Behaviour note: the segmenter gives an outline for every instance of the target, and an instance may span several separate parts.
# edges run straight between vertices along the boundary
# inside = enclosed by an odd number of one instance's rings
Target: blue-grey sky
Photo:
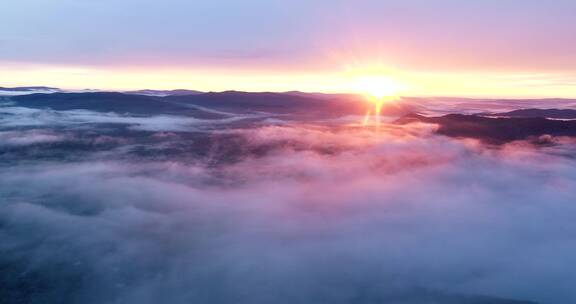
[[[570,82],[576,67],[576,0],[484,0],[480,1],[440,0],[205,0],[3,0],[0,24],[0,64],[11,69],[47,66],[59,68],[152,70],[165,69],[218,71],[275,73],[326,73],[357,62],[377,62],[402,71],[426,73],[490,73],[554,75]]]

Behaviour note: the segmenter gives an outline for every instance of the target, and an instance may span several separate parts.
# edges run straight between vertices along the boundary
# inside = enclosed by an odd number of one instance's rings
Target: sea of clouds
[[[0,295],[6,303],[262,303],[429,303],[410,296],[431,290],[455,294],[475,294],[556,304],[576,302],[576,269],[576,179],[576,144],[571,139],[562,139],[557,146],[536,147],[520,141],[493,148],[473,140],[455,139],[434,135],[435,126],[420,124],[398,126],[386,124],[378,128],[291,122],[278,125],[261,125],[212,131],[243,139],[214,143],[221,146],[234,145],[233,156],[214,153],[199,159],[166,155],[162,158],[127,158],[119,147],[86,159],[37,160],[25,159],[3,163],[0,169]],[[50,149],[55,142],[81,140],[70,133],[41,128],[53,125],[53,114],[11,110],[40,123],[17,126],[12,118],[0,134],[0,147]],[[129,122],[151,137],[171,138],[165,146],[186,140],[183,134],[199,125],[165,118],[144,118]],[[77,110],[58,123],[76,128],[82,123],[117,123],[121,116],[95,114]]]

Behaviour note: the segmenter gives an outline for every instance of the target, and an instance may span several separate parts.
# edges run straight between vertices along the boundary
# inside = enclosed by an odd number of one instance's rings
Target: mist
[[[0,171],[0,245],[3,291],[8,297],[30,303],[300,303],[364,303],[368,301],[415,303],[429,303],[414,297],[434,291],[556,303],[576,302],[576,295],[570,283],[576,280],[576,272],[567,266],[576,262],[575,223],[576,169],[573,157],[567,157],[564,149],[574,144],[568,140],[551,147],[536,147],[520,141],[493,148],[473,140],[455,139],[433,135],[434,125],[414,124],[405,126],[385,125],[378,129],[351,127],[325,127],[295,123],[287,125],[233,129],[216,132],[237,138],[236,142],[212,142],[211,152],[202,158],[189,158],[183,150],[170,159],[138,157],[126,152],[131,147],[115,148],[105,153],[91,153],[89,158],[8,163]],[[172,137],[166,146],[184,140],[182,133],[156,133],[149,136]],[[51,141],[21,141],[17,147],[41,145],[50,150]],[[67,141],[79,140],[69,133]]]

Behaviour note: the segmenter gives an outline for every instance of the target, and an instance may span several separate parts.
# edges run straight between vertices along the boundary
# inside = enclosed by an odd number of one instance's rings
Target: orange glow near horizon
[[[240,90],[245,91],[298,91],[333,93],[359,93],[365,96],[380,97],[388,95],[414,96],[504,98],[535,98],[556,97],[576,98],[576,86],[571,84],[576,80],[576,75],[561,73],[525,72],[474,72],[422,71],[404,70],[400,72],[378,68],[349,68],[345,69],[288,71],[272,70],[219,69],[167,68],[146,70],[125,68],[4,63],[0,62],[0,86],[51,86],[66,89],[132,90],[139,89],[190,89],[204,91]]]

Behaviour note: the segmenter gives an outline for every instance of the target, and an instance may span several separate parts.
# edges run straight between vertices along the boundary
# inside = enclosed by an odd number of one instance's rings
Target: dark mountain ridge
[[[33,94],[11,97],[11,101],[20,106],[34,108],[48,108],[54,110],[88,110],[100,112],[113,112],[123,114],[150,115],[159,115],[163,114],[178,115],[190,115],[199,118],[211,119],[212,118],[221,118],[222,116],[215,113],[211,113],[183,105],[167,101],[159,97],[140,95],[136,95],[113,92],[91,92],[87,93],[62,93],[40,94]]]
[[[369,106],[362,97],[355,95],[319,95],[303,93],[299,94],[289,93],[225,91],[183,95],[155,96],[114,92],[53,93],[47,94],[40,93],[17,96],[13,96],[9,99],[19,106],[35,108],[47,108],[55,110],[66,110],[81,109],[104,112],[126,113],[147,115],[170,114],[185,115],[203,108],[232,113],[250,113],[265,112],[275,114],[287,114],[305,117],[327,118],[336,116],[359,115],[364,115]],[[416,110],[413,106],[402,102],[385,106],[382,112],[383,115],[399,116]]]
[[[134,95],[112,92],[91,92],[89,93],[72,93],[32,94],[12,97],[11,100],[16,102],[16,105],[34,108],[49,108],[55,110],[61,110],[84,109],[107,112],[128,112],[132,113],[147,112],[151,110],[162,111],[170,111],[175,110],[173,105],[164,103],[160,101],[156,98],[142,95]]]
[[[238,113],[266,112],[288,114],[315,113],[353,114],[362,113],[365,109],[365,104],[342,99],[332,99],[328,100],[282,93],[272,93],[268,92],[256,93],[227,91],[216,93],[212,92],[197,94],[161,96],[152,96],[111,92],[32,94],[11,97],[11,101],[20,106],[35,108],[49,108],[55,110],[62,110],[83,109],[96,111],[153,115],[164,114],[177,114],[184,115],[198,110],[195,106]]]
[[[440,126],[436,133],[452,137],[459,137],[476,138],[488,143],[500,144],[517,140],[532,139],[535,143],[542,144],[551,144],[554,136],[576,136],[576,121],[571,121],[553,120],[541,117],[529,118],[491,118],[474,115],[451,114],[438,117],[428,117],[417,114],[408,114],[395,121],[396,123],[403,124],[417,122],[432,123]]]
[[[576,119],[576,110],[572,109],[542,109],[530,108],[528,109],[520,109],[508,112],[500,113],[481,114],[484,116],[494,116],[515,117],[530,118],[539,117],[561,119]]]

